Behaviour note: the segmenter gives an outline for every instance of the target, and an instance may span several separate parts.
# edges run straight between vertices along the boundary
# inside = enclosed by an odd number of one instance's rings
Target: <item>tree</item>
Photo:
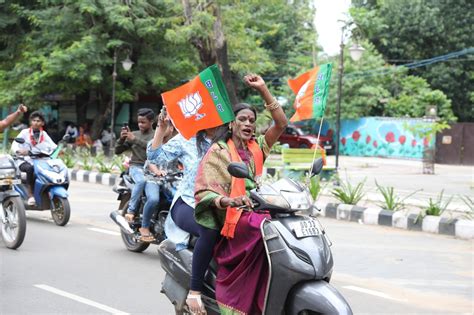
[[[351,10],[351,14],[358,26],[358,31],[364,35],[389,62],[401,64],[417,60],[426,59],[473,47],[474,43],[474,2],[467,0],[458,0],[455,4],[450,0],[428,1],[423,0],[377,1],[354,0],[352,4],[356,7]],[[470,55],[465,55],[458,58],[410,70],[410,74],[419,75],[426,79],[432,88],[442,90],[453,103],[453,111],[460,121],[474,121],[474,109],[472,97],[472,87],[474,83],[474,64]]]
[[[343,94],[341,106],[341,117],[352,119],[361,117],[374,116],[401,117],[421,117],[425,115],[427,105],[436,105],[438,109],[438,115],[445,121],[452,121],[456,119],[451,108],[451,102],[442,91],[431,89],[426,80],[420,77],[409,75],[406,68],[387,65],[381,56],[370,43],[365,43],[366,50],[361,60],[353,62],[348,51],[344,52],[344,61]],[[332,75],[328,104],[329,110],[328,115],[331,119],[335,117],[337,98],[337,72]],[[335,64],[333,69],[338,69]]]
[[[197,71],[195,55],[188,45],[181,44],[165,39],[166,30],[183,21],[180,8],[174,1],[148,1],[144,2],[93,0],[56,0],[44,1],[5,1],[1,6],[5,15],[0,17],[0,25],[3,35],[6,30],[11,36],[5,35],[1,37],[1,52],[4,57],[0,63],[0,103],[6,103],[22,98],[30,104],[41,104],[45,94],[56,93],[85,96],[77,98],[98,107],[99,113],[95,118],[93,125],[94,137],[97,137],[106,118],[110,115],[113,55],[115,50],[121,59],[128,53],[135,64],[131,72],[125,72],[118,67],[116,102],[133,101],[139,93],[157,93],[178,85],[181,79]]]

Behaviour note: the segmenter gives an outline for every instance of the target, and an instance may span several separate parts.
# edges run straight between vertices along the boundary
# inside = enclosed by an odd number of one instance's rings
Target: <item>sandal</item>
[[[139,239],[139,241],[143,242],[148,243],[154,242],[156,240],[152,234],[151,233],[149,234],[142,234]]]
[[[124,217],[128,223],[133,223],[134,221],[134,217],[135,217],[134,213],[126,213]]]
[[[186,303],[191,314],[192,315],[206,315],[207,313],[207,312],[204,306],[201,298],[201,294],[198,294],[188,293],[186,301]],[[196,301],[200,309],[200,311],[196,312],[193,311],[187,301],[191,299],[197,300]]]

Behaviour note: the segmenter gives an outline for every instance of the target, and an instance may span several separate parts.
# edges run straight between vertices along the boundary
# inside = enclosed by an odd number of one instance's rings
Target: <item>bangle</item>
[[[270,104],[266,104],[266,102],[264,105],[265,109],[269,111],[273,111],[280,107],[280,105],[276,99],[274,99]]]
[[[221,209],[225,209],[226,208],[222,206],[221,201],[224,197],[222,196],[218,197],[217,197],[215,201],[215,204],[217,208]]]

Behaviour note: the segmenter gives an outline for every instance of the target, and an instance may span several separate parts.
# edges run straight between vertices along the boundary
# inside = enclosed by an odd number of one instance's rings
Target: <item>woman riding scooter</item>
[[[177,159],[184,165],[184,175],[173,200],[171,209],[165,223],[165,232],[168,238],[176,244],[177,250],[187,248],[191,233],[197,238],[193,256],[190,289],[186,304],[194,315],[202,312],[202,303],[200,303],[200,294],[203,288],[204,275],[212,258],[213,246],[218,239],[219,235],[218,231],[204,227],[196,223],[194,216],[195,201],[194,196],[194,185],[199,162],[210,147],[215,128],[206,129],[201,131],[194,137],[187,141],[180,133],[167,141],[165,139],[173,128],[169,119],[163,111],[159,117],[158,125],[153,139],[148,146],[147,155],[152,167],[168,163]]]
[[[256,124],[256,111],[247,104],[238,104],[234,107],[235,121],[230,123],[229,128],[219,141],[213,144],[200,164],[196,180],[195,192],[196,202],[195,218],[198,223],[210,229],[219,230],[224,237],[215,247],[214,256],[218,265],[216,284],[216,298],[222,313],[262,314],[264,299],[268,276],[268,267],[260,230],[260,223],[268,216],[235,208],[244,205],[251,207],[251,202],[246,193],[256,185],[249,180],[232,178],[226,169],[230,162],[245,162],[248,166],[254,177],[260,176],[262,171],[264,159],[268,156],[271,148],[287,126],[287,119],[284,112],[276,100],[271,94],[261,76],[251,74],[244,77],[245,83],[259,92],[265,102],[265,108],[271,113],[274,123],[264,135],[254,139],[254,135]]]
[[[35,205],[35,200],[33,196],[33,189],[35,181],[34,168],[30,157],[27,155],[31,152],[39,151],[37,152],[47,151],[52,152],[57,146],[50,137],[47,132],[43,130],[43,128],[45,121],[44,115],[38,111],[34,111],[30,116],[30,128],[24,129],[20,132],[17,138],[21,138],[26,141],[23,143],[13,142],[11,149],[15,154],[25,156],[24,161],[19,166],[20,171],[27,173],[28,193],[29,197],[27,203],[29,205]]]

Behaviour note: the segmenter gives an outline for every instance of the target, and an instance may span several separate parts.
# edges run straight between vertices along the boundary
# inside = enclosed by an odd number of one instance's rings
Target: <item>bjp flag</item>
[[[190,138],[200,130],[215,127],[231,121],[235,118],[228,95],[222,80],[221,74],[217,66],[213,65],[203,71],[196,77],[187,83],[175,89],[161,94],[164,104],[171,119],[174,125],[177,129],[186,139]]]
[[[296,95],[296,98],[294,103],[295,113],[290,120],[291,122],[315,118],[319,118],[323,117],[325,111],[332,68],[332,64],[326,64],[316,67],[294,79],[287,80],[290,87]]]

